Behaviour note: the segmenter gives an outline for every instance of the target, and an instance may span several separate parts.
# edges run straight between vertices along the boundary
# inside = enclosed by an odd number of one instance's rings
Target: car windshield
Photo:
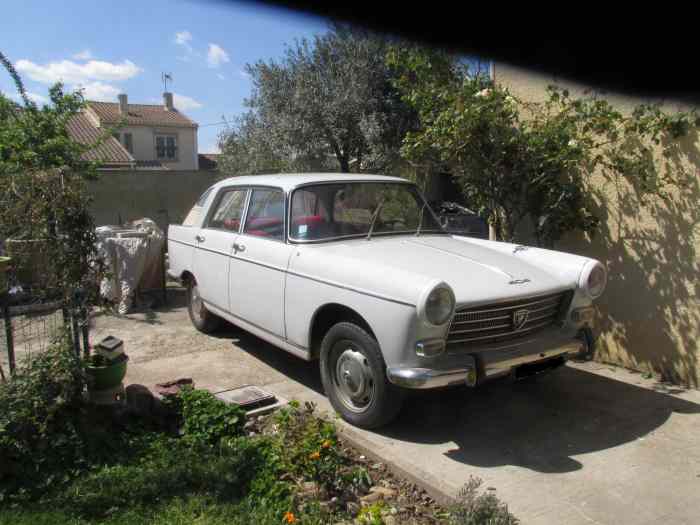
[[[324,184],[308,186],[295,190],[292,197],[291,210],[290,238],[294,240],[315,241],[348,237],[369,237],[391,234],[444,233],[432,211],[413,185],[403,183],[352,182],[350,183]]]

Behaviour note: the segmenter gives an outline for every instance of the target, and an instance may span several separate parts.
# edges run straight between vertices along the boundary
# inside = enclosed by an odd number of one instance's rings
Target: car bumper
[[[556,342],[533,344],[512,347],[484,349],[464,354],[458,357],[453,356],[449,361],[453,366],[439,368],[394,366],[387,369],[387,376],[390,382],[401,387],[415,389],[429,389],[461,384],[471,386],[486,380],[511,374],[520,366],[541,362],[563,362],[568,357],[580,353],[583,347],[582,341],[575,339],[568,339],[564,342]]]

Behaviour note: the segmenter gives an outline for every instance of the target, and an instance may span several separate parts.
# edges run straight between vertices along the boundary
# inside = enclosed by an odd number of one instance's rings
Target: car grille
[[[454,350],[461,346],[466,346],[473,343],[486,344],[512,340],[531,335],[550,326],[554,325],[568,306],[573,294],[569,291],[524,299],[457,310],[451,324],[447,340],[448,349]]]

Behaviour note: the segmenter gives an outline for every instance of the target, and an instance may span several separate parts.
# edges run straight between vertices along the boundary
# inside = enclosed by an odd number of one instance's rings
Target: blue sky
[[[285,44],[326,30],[326,21],[249,3],[225,2],[147,0],[42,2],[30,0],[10,0],[3,3],[3,15],[0,21],[0,49],[15,65],[24,79],[28,91],[40,102],[54,81],[61,79],[71,88],[83,87],[87,98],[115,101],[117,93],[126,92],[131,103],[160,103],[163,89],[161,72],[172,73],[173,81],[169,90],[175,93],[175,105],[199,124],[199,152],[214,152],[217,135],[223,127],[207,125],[239,114],[244,110],[243,101],[250,93],[251,85],[243,70],[245,64],[282,56]],[[0,72],[0,91],[11,96],[17,96],[11,80],[3,68]]]

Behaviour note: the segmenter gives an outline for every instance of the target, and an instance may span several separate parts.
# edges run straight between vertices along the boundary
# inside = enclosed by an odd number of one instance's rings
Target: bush
[[[489,491],[479,494],[478,490],[481,485],[482,481],[476,478],[470,477],[468,482],[461,491],[458,500],[458,505],[452,509],[450,522],[455,525],[517,525],[519,522],[508,510],[507,506],[499,500],[493,492]]]
[[[236,405],[226,403],[218,399],[208,391],[189,388],[184,388],[173,401],[177,410],[181,414],[183,438],[193,444],[199,444],[218,445],[225,438],[231,438],[241,435],[245,421],[245,411]]]
[[[82,395],[85,384],[85,378],[80,361],[73,352],[66,337],[51,345],[49,349],[24,363],[11,380],[0,385],[0,498],[0,502],[12,494],[25,494],[29,491],[49,486],[57,480],[56,475],[66,479],[84,466],[85,455],[92,445],[84,439],[83,429],[85,408]]]

